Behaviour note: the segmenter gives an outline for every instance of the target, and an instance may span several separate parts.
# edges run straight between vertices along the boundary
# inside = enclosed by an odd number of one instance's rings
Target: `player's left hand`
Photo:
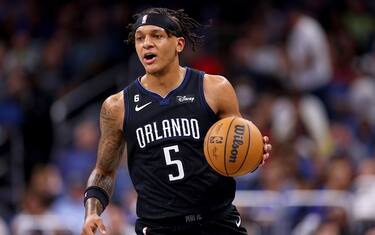
[[[263,159],[261,165],[261,166],[264,165],[267,160],[268,159],[270,158],[270,154],[272,149],[272,145],[270,144],[270,140],[268,136],[263,136],[264,147],[263,152]]]

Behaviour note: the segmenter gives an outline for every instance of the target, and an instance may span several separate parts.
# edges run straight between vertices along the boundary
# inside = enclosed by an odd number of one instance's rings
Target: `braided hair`
[[[139,13],[134,15],[133,18],[136,19],[143,15],[150,14],[158,14],[166,16],[171,20],[176,23],[179,28],[179,30],[184,38],[191,44],[193,50],[195,50],[196,46],[203,40],[204,36],[195,32],[204,26],[194,19],[190,17],[185,13],[183,9],[175,10],[170,9],[166,8],[149,8]],[[134,23],[127,26],[130,31],[128,35],[127,43],[134,43],[135,37],[135,30],[133,30]],[[177,30],[170,30],[166,29],[168,36],[174,35],[178,35]]]

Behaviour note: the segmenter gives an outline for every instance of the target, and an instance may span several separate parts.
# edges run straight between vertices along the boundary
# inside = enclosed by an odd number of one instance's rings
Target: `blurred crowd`
[[[132,45],[126,45],[127,27],[133,14],[146,7],[157,6],[185,9],[188,14],[210,26],[203,30],[205,41],[194,51],[187,47],[181,57],[182,64],[212,73],[227,76],[236,90],[243,116],[253,121],[263,133],[270,136],[273,145],[272,160],[255,172],[237,179],[237,190],[254,190],[283,193],[293,190],[329,190],[348,193],[350,210],[334,206],[297,206],[273,220],[257,220],[260,208],[241,208],[248,224],[249,234],[348,235],[375,235],[375,2],[368,0],[299,0],[233,1],[229,3],[201,2],[178,3],[174,1],[154,1],[150,4],[133,1],[116,1],[82,0],[74,1],[2,0],[0,6],[0,234],[79,234],[84,215],[83,194],[88,176],[96,161],[96,150],[99,136],[98,116],[101,100],[92,100],[95,112],[76,111],[64,120],[68,125],[54,122],[51,108],[54,103],[103,72],[119,64],[124,64],[123,85],[143,72]],[[133,235],[136,196],[127,173],[126,160],[117,174],[116,188],[111,204],[104,214],[109,234]],[[107,91],[97,91],[98,97],[110,95]],[[65,133],[63,142],[59,131],[62,125]],[[280,220],[284,220],[283,230],[279,229]],[[117,86],[117,92],[124,87]]]

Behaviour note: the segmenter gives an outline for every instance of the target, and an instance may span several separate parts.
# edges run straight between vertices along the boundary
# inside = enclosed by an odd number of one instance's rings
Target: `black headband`
[[[160,27],[164,29],[168,32],[178,37],[182,37],[183,35],[181,29],[178,24],[165,15],[153,13],[149,13],[151,14],[147,14],[139,16],[135,23],[133,24],[132,29],[134,34],[138,27],[145,25],[154,25]]]

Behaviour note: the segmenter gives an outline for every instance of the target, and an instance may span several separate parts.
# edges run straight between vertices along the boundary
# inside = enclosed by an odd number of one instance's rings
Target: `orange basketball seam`
[[[224,147],[224,168],[227,176],[229,176],[228,171],[226,165],[226,149],[228,140],[228,136],[230,129],[232,125],[232,124],[236,118],[237,117],[233,117],[231,121],[227,131],[225,144]]]
[[[210,148],[208,147],[209,141],[210,135],[216,125],[216,122],[210,129],[208,133],[207,132],[208,140],[206,141],[206,145],[207,147],[206,147],[209,160],[212,163],[208,165],[210,166],[216,170],[217,171],[223,173],[222,171],[217,168],[212,160],[210,153]]]
[[[248,124],[246,125],[248,128],[248,136],[249,134],[248,142],[248,146],[245,157],[242,162],[239,168],[234,172],[231,174],[234,174],[241,170],[242,167],[246,161],[247,157],[248,157],[248,153],[251,145],[251,136],[250,132],[251,134],[250,126]]]

